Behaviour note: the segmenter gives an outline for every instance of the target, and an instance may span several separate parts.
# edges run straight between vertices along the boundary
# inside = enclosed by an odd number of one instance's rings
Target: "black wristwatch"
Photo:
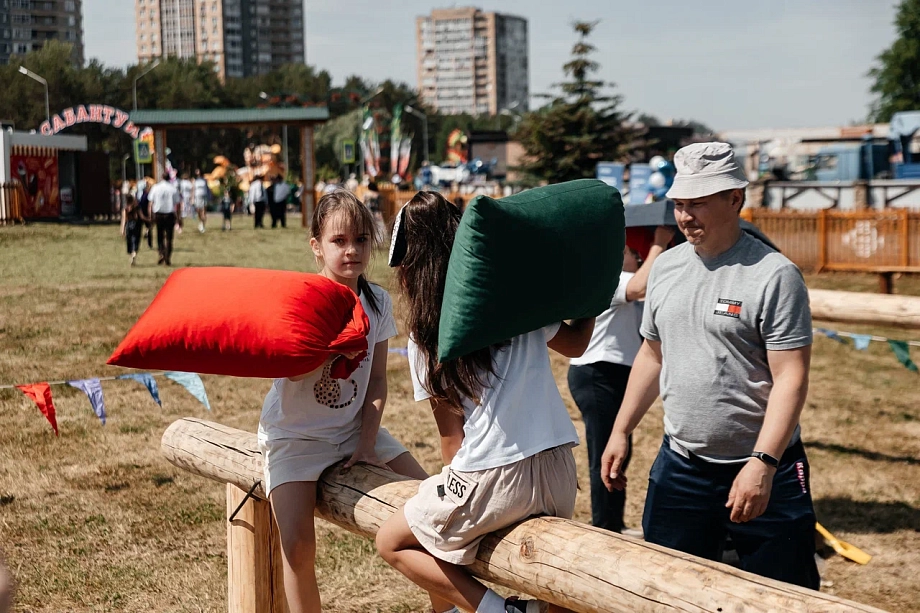
[[[778,468],[779,463],[778,459],[766,453],[762,452],[754,451],[750,456],[750,457],[759,459],[766,464],[774,468]]]

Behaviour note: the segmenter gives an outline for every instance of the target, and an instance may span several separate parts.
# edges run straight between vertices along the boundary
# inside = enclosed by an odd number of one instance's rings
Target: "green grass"
[[[53,388],[61,434],[57,439],[33,404],[17,390],[0,390],[0,545],[18,585],[17,612],[174,611],[226,611],[225,487],[174,468],[159,455],[162,431],[178,417],[197,416],[254,432],[269,381],[204,376],[213,411],[209,412],[177,384],[160,379],[161,409],[141,385],[128,381],[103,382],[109,422],[101,427],[82,392],[60,385]],[[866,354],[819,337],[815,344],[811,389],[802,427],[813,466],[813,488],[820,520],[831,532],[876,556],[863,568],[837,557],[829,558],[825,577],[837,594],[894,611],[920,611],[920,481],[920,378],[901,367],[885,345],[874,343]],[[34,225],[0,229],[0,384],[106,376],[123,371],[104,365],[109,354],[154,296],[170,272],[156,265],[156,253],[143,246],[137,267],[131,269],[117,226]],[[371,542],[320,521],[317,569],[326,611],[424,611],[424,596],[376,556]],[[297,217],[289,229],[255,231],[239,216],[234,231],[221,234],[217,218],[204,236],[192,230],[177,238],[175,266],[247,266],[309,271],[315,266]],[[436,430],[428,410],[412,401],[405,359],[392,355],[388,365],[390,392],[384,423],[431,472],[440,468]],[[638,429],[627,506],[628,524],[639,526],[647,474],[661,437],[661,412],[657,405]],[[809,276],[811,286],[874,291],[878,284],[872,275]],[[576,449],[581,484],[576,519],[589,519],[585,448]],[[579,431],[584,431],[565,384],[565,361],[553,358],[556,377]],[[380,253],[369,275],[387,287],[393,279]],[[920,295],[918,278],[904,277],[895,281],[897,291]],[[833,327],[910,339],[906,330]],[[260,296],[240,308],[259,309]]]

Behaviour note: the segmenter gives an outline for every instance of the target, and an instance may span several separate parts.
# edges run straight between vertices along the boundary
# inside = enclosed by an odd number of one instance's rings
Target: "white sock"
[[[477,608],[476,613],[505,613],[505,599],[489,588],[486,592]]]

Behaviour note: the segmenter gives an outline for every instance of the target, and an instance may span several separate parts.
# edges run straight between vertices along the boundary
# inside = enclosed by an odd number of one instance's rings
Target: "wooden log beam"
[[[876,608],[754,575],[737,569],[571,521],[555,518],[534,518],[491,535],[483,541],[475,563],[469,569],[476,576],[582,613],[657,613],[662,612],[763,613],[773,611],[822,612],[880,612]],[[254,482],[262,479],[262,462],[255,435],[222,425],[188,417],[173,423],[163,435],[161,449],[165,457],[176,466],[216,481],[234,484],[247,492]],[[373,467],[359,466],[346,471],[337,465],[327,470],[320,479],[316,515],[354,533],[371,537],[388,517],[416,492],[419,483]],[[254,493],[265,498],[261,486]]]
[[[810,302],[813,320],[856,324],[893,326],[912,329],[920,329],[920,297],[825,290],[809,289]]]

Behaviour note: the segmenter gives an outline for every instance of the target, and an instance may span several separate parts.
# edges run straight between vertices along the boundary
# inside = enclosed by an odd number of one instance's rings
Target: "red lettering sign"
[[[103,123],[102,116],[102,105],[90,105],[90,122],[99,123]]]
[[[72,108],[63,110],[63,116],[67,127],[73,126],[76,122],[76,116]]]
[[[77,107],[77,122],[82,123],[90,121],[85,106],[81,105]]]

